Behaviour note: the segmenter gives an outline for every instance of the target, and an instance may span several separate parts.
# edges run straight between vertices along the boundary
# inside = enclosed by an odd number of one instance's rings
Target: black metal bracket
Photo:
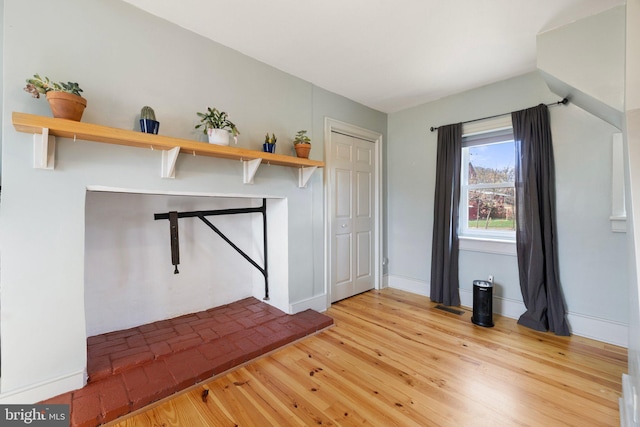
[[[172,265],[174,265],[174,274],[178,274],[179,254],[178,219],[197,217],[202,221],[226,242],[253,266],[260,271],[264,278],[265,282],[265,295],[264,300],[269,300],[268,272],[267,225],[266,198],[263,198],[261,207],[225,209],[204,211],[179,212],[173,211],[166,213],[158,213],[154,214],[154,219],[159,220],[168,219],[170,223],[170,230]],[[205,217],[210,216],[245,214],[258,213],[262,214],[263,222],[263,241],[264,267],[262,267],[236,245]]]

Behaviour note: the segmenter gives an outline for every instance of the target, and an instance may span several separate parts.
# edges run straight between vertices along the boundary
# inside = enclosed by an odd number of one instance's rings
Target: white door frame
[[[382,134],[364,128],[327,117],[325,117],[324,129],[325,157],[325,165],[327,173],[324,174],[325,184],[324,182],[325,218],[324,230],[325,236],[325,292],[327,296],[327,307],[331,307],[331,277],[332,247],[331,228],[332,196],[332,186],[330,169],[332,165],[332,132],[336,132],[357,138],[367,140],[375,144],[375,150],[374,169],[375,173],[374,188],[374,228],[375,232],[374,243],[374,289],[382,289],[383,244],[382,232]]]

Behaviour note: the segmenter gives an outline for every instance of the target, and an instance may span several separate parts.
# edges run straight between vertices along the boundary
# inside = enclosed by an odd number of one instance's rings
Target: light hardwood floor
[[[326,313],[335,319],[335,326],[137,414],[113,423],[119,427],[142,426],[309,426],[313,425],[438,426],[618,426],[619,422],[617,398],[621,395],[621,374],[627,371],[627,349],[579,337],[558,337],[549,333],[539,333],[520,326],[512,319],[494,316],[495,328],[484,328],[471,324],[469,310],[460,316],[438,310],[428,298],[392,289],[371,291],[334,304]],[[206,403],[201,399],[204,389],[210,390]]]

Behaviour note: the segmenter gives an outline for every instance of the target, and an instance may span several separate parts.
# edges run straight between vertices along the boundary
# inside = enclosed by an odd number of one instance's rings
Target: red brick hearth
[[[91,337],[87,340],[89,382],[84,388],[49,399],[45,403],[62,403],[71,405],[71,426],[95,426],[115,419],[251,360],[287,344],[332,325],[334,321],[328,316],[309,310],[293,315],[289,315],[254,298],[248,298],[234,303],[204,311],[124,330]]]

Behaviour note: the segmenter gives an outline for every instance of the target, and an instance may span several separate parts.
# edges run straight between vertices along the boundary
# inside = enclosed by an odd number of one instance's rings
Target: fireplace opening
[[[154,194],[112,191],[87,191],[85,210],[85,310],[87,337],[130,328],[208,309],[251,297],[262,299],[264,295],[264,276],[226,242],[214,233],[201,221],[191,218],[179,218],[180,254],[180,274],[174,274],[169,227],[166,221],[154,220],[154,213],[176,211],[204,211],[260,207],[265,199],[269,216],[267,225],[269,262],[270,304],[288,313],[287,252],[287,199],[259,196],[247,197],[182,194]],[[264,265],[263,219],[259,214],[209,217],[212,224],[260,265]]]

